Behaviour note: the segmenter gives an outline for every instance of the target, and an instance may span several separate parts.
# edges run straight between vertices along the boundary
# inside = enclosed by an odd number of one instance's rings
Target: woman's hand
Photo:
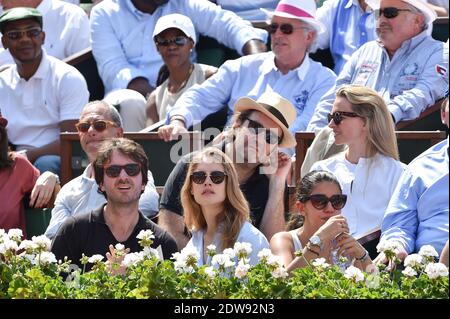
[[[59,180],[57,175],[51,172],[47,171],[39,176],[31,193],[30,200],[30,207],[41,208],[46,207],[52,196],[54,192],[55,187]]]
[[[317,235],[321,238],[324,243],[332,240],[342,233],[349,233],[349,228],[345,217],[341,215],[336,215],[331,217],[316,231],[315,235]]]
[[[364,247],[353,237],[349,234],[343,233],[336,238],[336,240],[338,248],[337,254],[340,255],[338,256],[343,255],[347,257],[351,260],[352,259],[360,259],[364,256],[366,251]]]

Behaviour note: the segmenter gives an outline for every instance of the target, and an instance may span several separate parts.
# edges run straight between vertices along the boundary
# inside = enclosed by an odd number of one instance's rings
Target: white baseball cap
[[[171,28],[175,28],[181,30],[186,36],[190,38],[196,43],[197,37],[196,39],[196,34],[194,26],[190,18],[184,15],[179,14],[175,13],[176,14],[171,14],[163,16],[159,18],[155,26],[153,34],[153,40],[158,35],[164,31]]]

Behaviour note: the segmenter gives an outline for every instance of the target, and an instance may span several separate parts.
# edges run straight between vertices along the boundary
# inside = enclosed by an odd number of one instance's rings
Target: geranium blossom
[[[449,273],[448,270],[448,269],[444,264],[440,263],[430,263],[426,266],[425,271],[429,278],[434,279],[436,279],[440,277],[447,277]]]

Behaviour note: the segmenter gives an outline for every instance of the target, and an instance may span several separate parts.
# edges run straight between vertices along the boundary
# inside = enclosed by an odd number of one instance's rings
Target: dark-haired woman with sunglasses
[[[366,87],[353,85],[346,85],[338,89],[331,113],[328,116],[329,122],[328,126],[332,129],[336,145],[346,145],[346,150],[332,157],[315,163],[310,170],[326,170],[332,172],[337,178],[343,189],[343,193],[348,196],[348,202],[342,212],[347,219],[351,235],[357,237],[379,228],[389,201],[400,177],[406,166],[399,161],[399,157],[393,119],[384,101],[374,90]]]
[[[261,232],[249,223],[249,206],[240,188],[237,173],[230,158],[217,148],[206,148],[193,157],[188,169],[187,176],[181,191],[181,200],[184,210],[185,224],[192,233],[192,237],[186,247],[194,248],[199,254],[199,265],[210,263],[207,248],[210,244],[216,246],[216,252],[220,253],[227,248],[233,248],[236,242],[249,242],[252,246],[252,251],[248,257],[252,266],[258,262],[257,254],[261,249],[270,247],[267,240]]]
[[[339,183],[333,174],[325,171],[313,171],[303,177],[297,189],[297,207],[299,215],[293,215],[287,227],[291,230],[275,234],[270,241],[270,246],[273,253],[281,257],[288,271],[307,266],[313,259],[324,258],[328,264],[338,263],[338,256],[345,256],[347,260],[346,265],[354,264],[354,266],[364,270],[372,262],[367,252],[353,237],[348,234],[349,230],[346,218],[341,215],[341,209],[345,206],[347,197],[343,195]],[[303,252],[299,258],[294,255],[297,251]]]
[[[154,123],[165,117],[167,113],[184,91],[185,92],[189,87],[203,82],[217,71],[216,67],[191,62],[190,57],[192,51],[195,46],[196,38],[195,30],[191,20],[186,16],[179,14],[171,14],[160,17],[155,26],[153,37],[157,50],[163,59],[164,63],[159,72],[157,80],[157,87],[150,95],[147,101],[147,117]]]

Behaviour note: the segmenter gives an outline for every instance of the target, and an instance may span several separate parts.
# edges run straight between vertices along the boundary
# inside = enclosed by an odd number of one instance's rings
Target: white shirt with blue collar
[[[432,245],[436,250],[440,254],[449,237],[449,157],[448,153],[449,143],[448,139],[435,145],[420,155],[409,164],[408,170],[403,173],[388,205],[382,224],[382,234],[381,241],[394,240],[400,242],[408,253],[418,252],[423,245]]]
[[[403,42],[401,46],[395,53],[391,60],[387,51],[378,40],[369,42],[364,45],[352,55],[351,59],[347,62],[338,77],[335,85],[320,101],[308,127],[307,131],[314,131],[328,125],[327,114],[331,112],[337,89],[345,84],[352,84],[370,87],[379,93],[387,104],[389,110],[395,118],[396,122],[415,119],[427,108],[443,97],[447,88],[447,83],[442,77],[437,75],[436,68],[441,65],[448,70],[448,62],[444,62],[444,42],[435,40],[424,31],[412,38]]]
[[[265,92],[270,91],[276,92],[291,102],[297,110],[297,117],[295,121],[290,127],[290,132],[304,131],[312,115],[319,100],[333,85],[336,77],[334,72],[311,59],[306,55],[302,65],[286,74],[281,73],[275,64],[275,56],[271,51],[265,53],[245,56],[235,60],[227,61],[220,67],[217,73],[200,85],[193,86],[182,95],[166,117],[167,124],[171,116],[180,115],[185,118],[187,127],[202,120],[209,114],[217,111],[224,106],[228,105],[228,119],[230,120],[236,101],[242,97],[248,97],[256,99]]]
[[[326,0],[321,7],[317,9],[316,19],[324,24],[326,28],[325,32],[318,34],[317,43],[318,48],[323,49],[330,48],[331,53],[335,64],[334,71],[338,75],[346,62],[350,59],[352,54],[365,43],[377,39],[376,28],[376,23],[373,11],[368,5],[364,12],[357,0]]]
[[[98,66],[100,76],[105,86],[106,94],[114,90],[126,88],[131,80],[138,77],[143,77],[149,80],[150,85],[155,86],[158,72],[163,63],[162,59],[156,48],[152,37],[154,28],[157,21],[162,16],[173,13],[178,13],[188,16],[192,21],[197,32],[216,39],[227,46],[236,49],[240,54],[245,43],[253,39],[257,39],[267,42],[267,31],[253,28],[250,23],[243,20],[230,11],[223,10],[218,6],[206,1],[172,0],[156,9],[153,14],[144,13],[135,8],[130,0],[111,0],[104,1],[93,7],[90,18],[91,22],[91,28],[92,50]]]

